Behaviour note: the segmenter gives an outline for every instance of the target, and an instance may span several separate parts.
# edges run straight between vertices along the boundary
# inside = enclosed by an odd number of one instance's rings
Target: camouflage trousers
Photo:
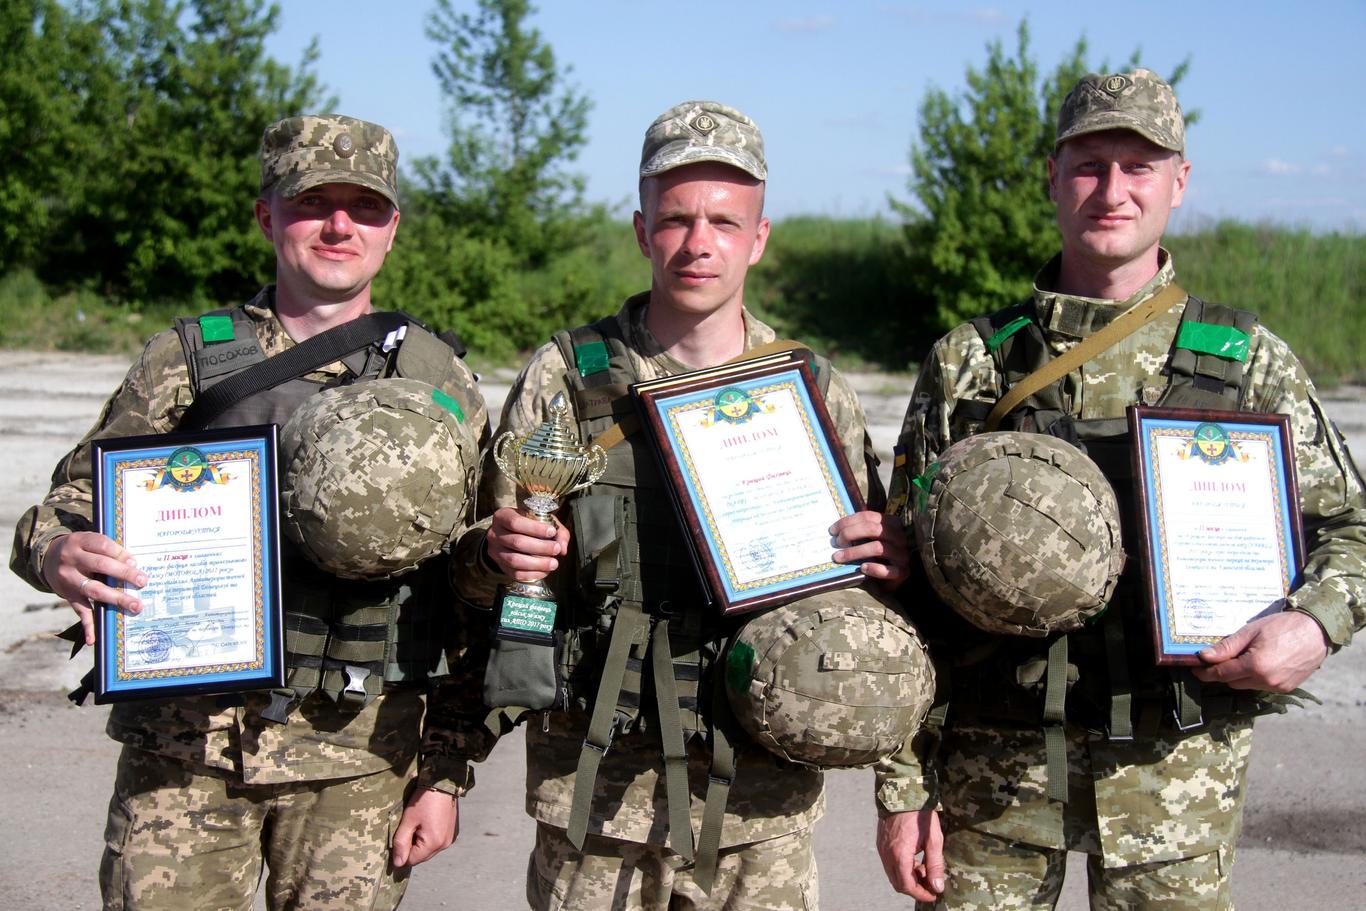
[[[110,801],[100,879],[105,911],[186,911],[190,909],[251,910],[264,863],[268,869],[265,887],[266,906],[273,911],[316,909],[394,909],[407,886],[408,869],[395,870],[388,864],[392,835],[401,817],[408,776],[387,771],[352,778],[246,786],[224,775],[125,745],[119,760],[114,794]]]
[[[817,874],[810,828],[758,842],[721,849],[716,881],[710,894],[705,894],[692,879],[692,866],[666,847],[629,842],[601,836],[588,835],[582,853],[572,846],[564,829],[538,822],[535,845],[528,865],[527,894],[529,906],[536,911],[815,911],[819,906]]]
[[[917,903],[917,910],[952,909],[956,911],[1016,911],[1020,909],[1054,909],[1062,890],[1067,851],[1018,843],[966,828],[946,835],[944,849],[947,872],[945,892],[935,904]],[[1235,848],[1230,844],[1202,855],[1170,861],[1106,868],[1097,855],[1087,855],[1089,901],[1092,911],[1233,911],[1229,876]]]

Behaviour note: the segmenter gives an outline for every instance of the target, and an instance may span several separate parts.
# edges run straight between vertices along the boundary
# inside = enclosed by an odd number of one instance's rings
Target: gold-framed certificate
[[[1289,419],[1287,415],[1129,406],[1128,417],[1135,445],[1133,452],[1142,538],[1141,551],[1153,620],[1154,647],[1158,665],[1199,665],[1197,652],[1235,632],[1251,620],[1282,609],[1284,597],[1296,587],[1305,552]]]
[[[865,508],[808,362],[799,352],[787,352],[636,384],[631,387],[667,478],[673,498],[712,598],[724,614],[743,612],[790,601],[818,591],[858,584],[863,579],[858,566],[833,562],[834,545],[828,529],[839,518]]]
[[[131,551],[149,582],[136,592],[144,608],[135,616],[103,604],[97,609],[96,703],[197,693],[223,693],[283,686],[284,677],[278,518],[277,427],[263,425],[196,432],[94,440],[92,450],[96,528]]]

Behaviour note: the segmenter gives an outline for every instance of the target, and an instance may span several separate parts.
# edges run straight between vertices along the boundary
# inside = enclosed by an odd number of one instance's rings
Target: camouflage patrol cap
[[[472,477],[477,461],[477,443],[450,399],[430,385],[411,379],[387,378],[328,389],[309,398],[281,429],[283,534],[320,568],[341,578],[375,580],[401,575],[441,551],[460,528],[473,487]]]
[[[917,730],[931,704],[935,693],[934,672],[924,643],[914,626],[882,595],[863,588],[849,588],[814,595],[754,616],[738,631],[726,651],[724,670],[727,696],[738,723],[759,744],[787,761],[819,768],[848,768],[871,764],[892,755]]]
[[[1064,100],[1059,113],[1055,150],[1068,140],[1086,134],[1117,129],[1134,131],[1158,146],[1184,154],[1184,118],[1171,86],[1152,71],[1143,67],[1129,72],[1114,74],[1090,74],[1082,78]]]
[[[312,115],[286,118],[267,127],[263,135],[261,150],[261,192],[271,189],[289,199],[308,189],[330,183],[349,183],[365,187],[383,195],[398,208],[397,167],[398,151],[393,136],[382,126],[342,115]]]
[[[688,101],[675,106],[661,114],[647,129],[641,155],[640,178],[651,177],[685,165],[703,162],[716,162],[738,168],[760,181],[768,179],[762,135],[752,120],[733,108],[713,101]]]
[[[1113,595],[1124,561],[1118,506],[1111,486],[1094,462],[1074,446],[1047,435],[1017,432],[995,432],[972,436],[949,447],[918,482],[921,492],[912,514],[917,547],[933,588],[941,599],[978,627],[993,633],[1037,637],[1077,629],[1103,609]]]

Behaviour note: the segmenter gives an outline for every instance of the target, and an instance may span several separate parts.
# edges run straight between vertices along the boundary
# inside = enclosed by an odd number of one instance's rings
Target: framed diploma
[[[92,448],[96,528],[130,550],[149,582],[137,592],[144,609],[134,617],[102,604],[97,612],[96,703],[197,693],[223,693],[283,686],[284,678],[279,561],[277,442],[274,424],[200,432],[95,440]]]
[[[832,562],[835,547],[827,529],[841,516],[863,509],[863,501],[806,360],[794,351],[777,354],[631,386],[653,441],[708,590],[724,614],[739,613],[793,600],[815,592],[857,584],[864,579],[857,566]]]
[[[1154,645],[1159,665],[1200,665],[1197,653],[1256,618],[1282,609],[1282,599],[1297,585],[1304,549],[1289,417],[1279,414],[1202,411],[1130,406],[1128,417],[1135,444],[1133,454],[1142,536],[1141,549],[1153,617]]]

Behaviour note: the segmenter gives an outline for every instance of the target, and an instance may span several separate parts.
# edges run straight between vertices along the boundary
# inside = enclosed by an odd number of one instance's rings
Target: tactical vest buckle
[[[348,664],[343,667],[346,679],[346,683],[341,695],[343,701],[353,703],[357,701],[364,702],[367,696],[364,682],[370,673],[368,669]]]

